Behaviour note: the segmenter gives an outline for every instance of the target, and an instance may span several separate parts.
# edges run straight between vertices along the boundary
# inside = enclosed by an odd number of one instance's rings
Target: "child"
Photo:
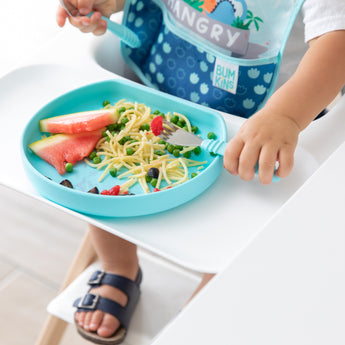
[[[224,157],[224,167],[233,175],[238,175],[244,180],[251,180],[254,176],[256,163],[259,162],[259,179],[262,184],[269,184],[272,179],[276,161],[279,161],[279,166],[275,174],[280,177],[287,177],[293,168],[295,150],[300,132],[308,126],[315,118],[335,97],[345,84],[345,4],[343,0],[307,0],[303,6],[305,27],[305,39],[309,44],[309,48],[292,77],[270,97],[265,106],[247,120],[233,139],[228,143]],[[135,281],[139,269],[135,246],[95,227],[91,227],[96,250],[105,271],[122,275]],[[124,1],[108,0],[69,0],[79,9],[80,17],[69,18],[65,10],[60,7],[57,12],[57,24],[62,27],[67,19],[84,33],[90,32],[101,36],[106,30],[106,22],[101,19],[101,13],[107,16],[121,9]],[[120,324],[116,317],[100,311],[76,313],[76,322],[86,331],[96,332],[100,337],[109,337],[115,333]],[[127,298],[124,294],[106,284],[91,291],[117,301],[122,305],[126,304]],[[213,275],[206,274],[197,292],[211,279]],[[85,17],[92,9],[96,11],[90,18]]]

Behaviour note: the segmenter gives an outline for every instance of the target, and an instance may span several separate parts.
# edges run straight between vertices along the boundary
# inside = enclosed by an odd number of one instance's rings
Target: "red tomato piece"
[[[163,128],[163,117],[161,116],[156,116],[151,122],[151,129],[154,135],[157,136],[162,132]]]

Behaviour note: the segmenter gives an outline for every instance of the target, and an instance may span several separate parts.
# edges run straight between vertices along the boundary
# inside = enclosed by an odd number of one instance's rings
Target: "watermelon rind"
[[[105,109],[103,108],[101,109],[74,113],[56,116],[40,120],[39,123],[39,127],[41,132],[74,134],[75,133],[90,132],[117,122],[119,115],[115,108],[109,108]]]

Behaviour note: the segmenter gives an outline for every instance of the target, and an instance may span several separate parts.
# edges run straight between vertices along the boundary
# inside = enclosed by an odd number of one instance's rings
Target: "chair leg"
[[[88,266],[96,260],[97,256],[92,244],[90,237],[90,231],[88,231],[84,237],[73,262],[69,269],[69,270],[61,287],[61,290],[65,289],[72,281],[78,277],[81,272],[85,270]],[[48,315],[44,325],[40,333],[37,341],[35,345],[57,345],[59,344],[64,333],[68,323],[60,319],[53,315]]]

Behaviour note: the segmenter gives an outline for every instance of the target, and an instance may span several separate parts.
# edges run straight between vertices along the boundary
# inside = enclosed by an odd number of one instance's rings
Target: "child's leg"
[[[93,244],[104,271],[124,276],[135,281],[139,267],[137,253],[137,247],[133,244],[97,227],[90,225],[91,233]],[[118,320],[113,316],[98,310],[93,312],[80,312],[75,314],[76,322],[87,331],[97,331],[98,335],[102,337],[108,337],[115,333],[120,324]],[[92,289],[91,292],[116,301],[122,305],[126,305],[127,301],[127,296],[121,291],[113,287],[104,284],[103,286]]]

